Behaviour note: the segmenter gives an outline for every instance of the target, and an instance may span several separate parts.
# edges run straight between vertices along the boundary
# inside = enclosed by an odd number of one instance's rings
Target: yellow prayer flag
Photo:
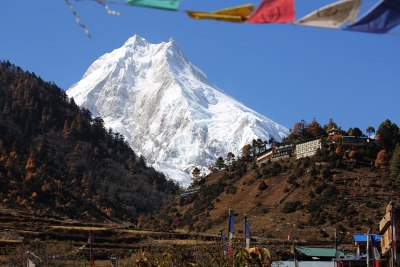
[[[254,9],[254,6],[251,4],[247,4],[245,5],[232,7],[214,11],[212,12],[190,11],[186,11],[186,12],[191,18],[196,19],[210,19],[223,21],[234,22],[238,22],[238,23],[246,21],[249,16]]]

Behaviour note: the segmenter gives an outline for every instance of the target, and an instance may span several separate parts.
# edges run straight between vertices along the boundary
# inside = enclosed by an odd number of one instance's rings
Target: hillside
[[[260,240],[287,240],[287,237],[313,243],[324,242],[332,244],[336,228],[338,233],[343,232],[339,239],[350,241],[353,233],[366,232],[369,227],[378,232],[379,223],[384,213],[386,204],[392,200],[398,201],[400,191],[397,185],[397,180],[388,166],[391,157],[390,165],[394,166],[396,151],[400,151],[399,146],[394,149],[399,140],[398,127],[387,120],[381,126],[377,133],[377,140],[362,148],[352,148],[343,153],[340,146],[333,150],[321,149],[315,157],[297,159],[293,157],[257,165],[253,157],[241,157],[223,170],[216,170],[192,188],[199,187],[198,191],[186,197],[177,197],[174,203],[168,206],[158,218],[158,224],[197,231],[218,234],[221,229],[227,234],[228,216],[228,209],[233,209],[235,216],[236,236],[241,238],[243,233],[243,215],[248,214],[252,235]],[[388,151],[382,162],[382,148]],[[387,125],[395,126],[392,131],[387,131]],[[397,155],[397,165],[399,160]]]
[[[38,215],[51,214],[67,218],[87,220],[119,220],[136,221],[139,215],[145,216],[154,213],[177,192],[177,185],[166,179],[164,175],[147,166],[145,158],[137,156],[121,135],[105,128],[101,118],[93,118],[87,109],[80,109],[73,100],[68,98],[65,92],[52,83],[47,83],[33,73],[26,72],[8,62],[2,62],[0,69],[0,202],[3,207],[25,210]]]

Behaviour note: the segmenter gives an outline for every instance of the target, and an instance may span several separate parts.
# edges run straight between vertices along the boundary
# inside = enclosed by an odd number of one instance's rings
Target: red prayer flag
[[[263,0],[262,2],[250,17],[247,21],[251,23],[285,23],[294,22],[295,18],[294,0]]]

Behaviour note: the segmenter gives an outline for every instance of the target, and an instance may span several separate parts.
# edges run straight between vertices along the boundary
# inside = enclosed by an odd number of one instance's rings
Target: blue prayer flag
[[[245,224],[245,236],[246,238],[250,238],[250,226],[249,222],[246,221]]]
[[[362,17],[353,24],[352,24],[343,29],[345,30],[366,32],[375,33],[386,33],[396,26],[400,24],[400,0],[383,0],[374,7]]]
[[[229,215],[229,232],[230,236],[232,235],[233,237],[234,229],[234,215],[232,211]]]

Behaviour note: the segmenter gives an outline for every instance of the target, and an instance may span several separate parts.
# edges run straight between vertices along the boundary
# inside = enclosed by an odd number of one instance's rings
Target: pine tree
[[[251,152],[251,146],[252,145],[249,144],[245,145],[242,149],[242,155],[243,159],[247,160],[250,156]]]
[[[368,128],[367,126],[366,132],[368,133],[368,137],[370,137],[374,132],[375,134],[375,128],[373,126],[369,126]]]
[[[192,172],[192,174],[194,182],[198,182],[199,180],[200,173],[200,169],[197,167],[195,167]]]
[[[363,136],[363,132],[357,127],[356,126],[353,130],[353,135],[357,137],[359,137]]]
[[[230,151],[227,155],[226,161],[228,166],[231,166],[235,158],[235,155],[231,152]]]
[[[316,119],[314,118],[310,124],[308,125],[307,130],[308,133],[310,138],[312,138],[321,137],[326,135],[326,133]]]
[[[386,151],[391,152],[395,147],[397,143],[399,143],[400,139],[399,128],[396,124],[391,122],[390,120],[386,119],[385,121],[381,123],[377,132],[377,136],[378,142],[382,148],[388,150]]]
[[[225,166],[225,162],[223,158],[223,157],[220,156],[217,160],[216,162],[216,166],[218,170],[222,170]]]

